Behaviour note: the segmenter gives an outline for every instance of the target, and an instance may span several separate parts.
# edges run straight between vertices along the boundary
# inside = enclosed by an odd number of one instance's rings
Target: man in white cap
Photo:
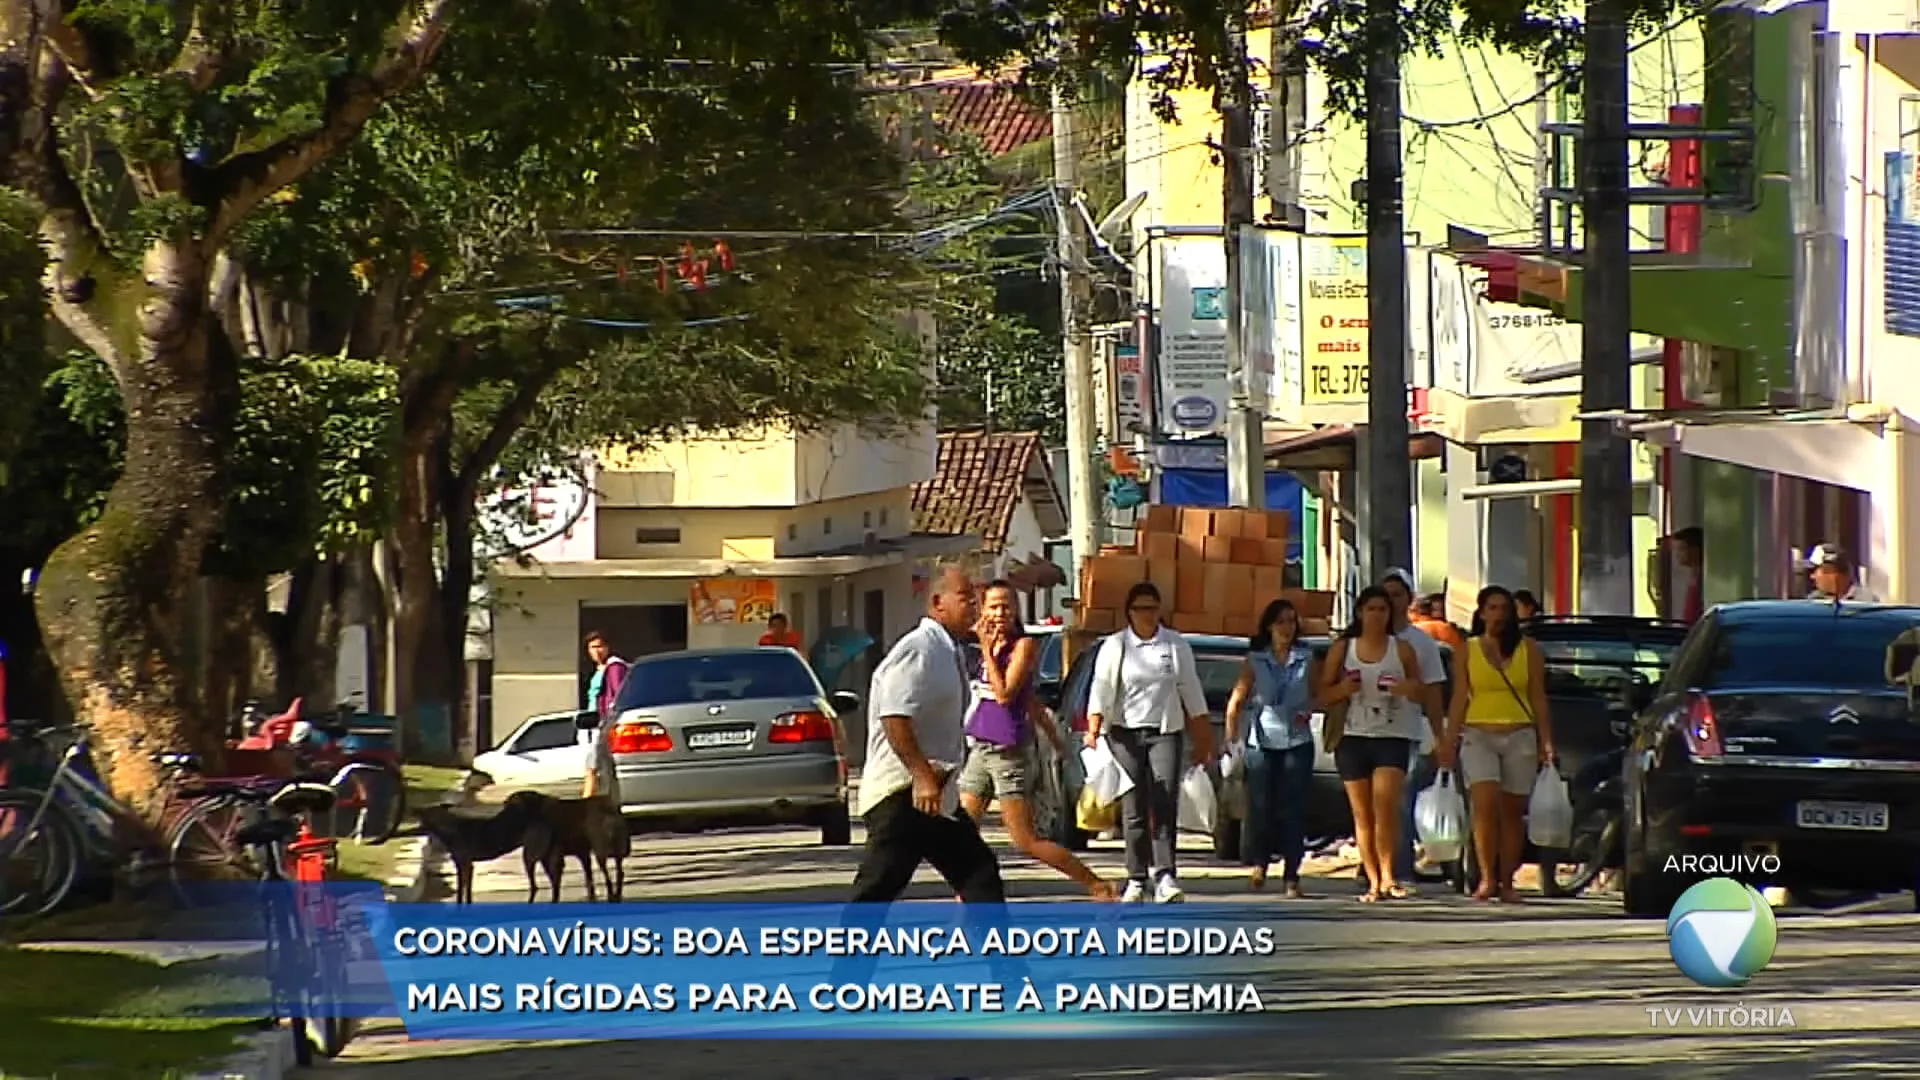
[[[1434,755],[1446,718],[1443,690],[1446,674],[1438,644],[1430,634],[1410,622],[1409,613],[1417,592],[1412,575],[1404,569],[1395,568],[1387,571],[1380,582],[1392,606],[1394,634],[1412,648],[1424,683],[1423,692],[1418,699],[1429,723],[1420,729],[1422,737],[1415,746],[1408,774],[1406,803],[1403,812],[1400,851],[1396,855],[1395,880],[1409,882],[1415,881],[1415,832],[1413,807],[1418,795],[1436,778]]]
[[[1878,598],[1858,580],[1855,566],[1849,554],[1836,544],[1824,543],[1814,547],[1808,556],[1813,591],[1808,595],[1807,599],[1832,603],[1841,602],[1878,603]]]

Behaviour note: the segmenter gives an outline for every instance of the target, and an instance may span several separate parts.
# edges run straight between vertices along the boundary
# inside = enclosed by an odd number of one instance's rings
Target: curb
[[[279,1027],[244,1038],[243,1047],[227,1058],[216,1069],[187,1075],[187,1080],[283,1080],[295,1066],[295,1035],[289,1027]]]
[[[395,903],[422,903],[433,879],[444,865],[446,858],[444,850],[429,837],[421,836],[406,840],[408,847],[398,860],[397,875],[385,883],[388,900]],[[404,869],[411,864],[412,870]]]

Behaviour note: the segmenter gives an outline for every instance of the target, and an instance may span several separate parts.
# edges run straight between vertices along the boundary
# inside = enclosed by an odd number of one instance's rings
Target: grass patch
[[[258,980],[222,973],[214,962],[160,965],[136,958],[103,953],[49,952],[0,947],[0,1059],[0,1076],[70,1080],[156,1080],[188,1074],[232,1052],[239,1037],[259,1029],[257,1023],[225,1017],[196,1017],[194,1012],[265,999],[264,987]]]
[[[440,802],[448,795],[459,790],[468,771],[463,768],[413,764],[403,766],[409,806],[418,807]]]

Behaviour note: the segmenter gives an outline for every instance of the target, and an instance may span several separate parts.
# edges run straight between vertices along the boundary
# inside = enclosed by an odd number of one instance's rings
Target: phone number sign
[[[1301,323],[1303,380],[1302,399],[1306,405],[1365,403],[1368,395],[1368,310],[1366,242],[1364,237],[1308,237],[1302,242]]]

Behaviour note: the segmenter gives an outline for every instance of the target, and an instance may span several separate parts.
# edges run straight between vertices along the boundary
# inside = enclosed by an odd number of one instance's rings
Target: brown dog
[[[467,816],[445,805],[425,806],[416,811],[424,832],[445,851],[454,864],[456,873],[456,905],[473,903],[474,865],[503,856],[524,845],[535,823],[542,796],[528,792],[518,792],[508,798],[498,812],[489,816]]]
[[[593,864],[597,861],[610,902],[621,902],[624,890],[624,861],[631,853],[631,837],[624,815],[610,801],[600,798],[561,799],[532,794],[529,806],[533,814],[523,850],[523,859],[528,881],[529,903],[537,899],[538,885],[533,872],[537,866],[543,869],[548,880],[551,902],[558,902],[566,858],[578,859],[585,879],[588,902],[598,902]]]

